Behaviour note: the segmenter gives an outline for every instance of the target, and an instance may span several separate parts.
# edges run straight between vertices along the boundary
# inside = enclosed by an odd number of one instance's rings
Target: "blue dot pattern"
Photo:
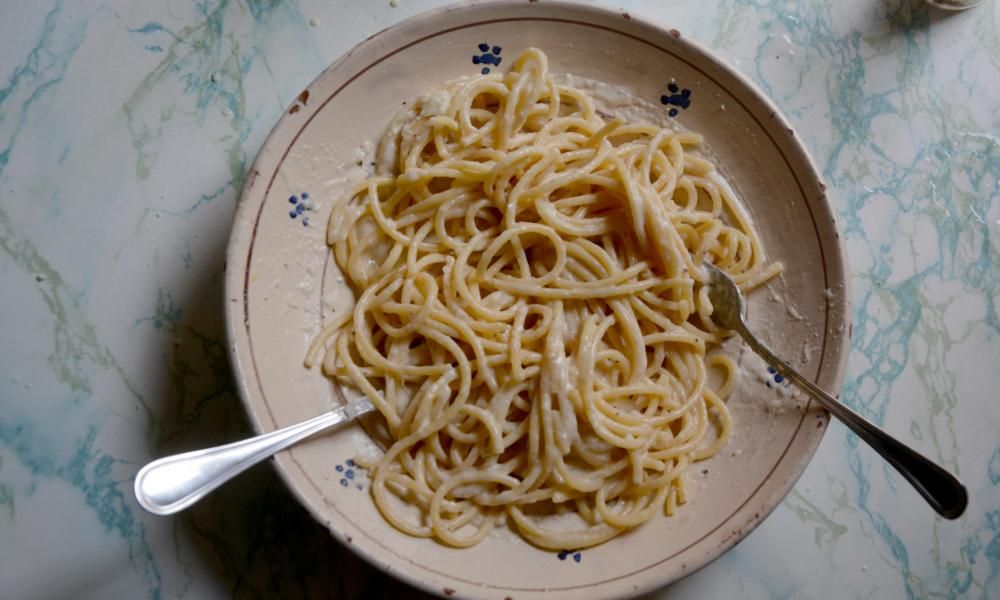
[[[774,367],[768,366],[767,371],[769,375],[768,379],[765,382],[768,388],[772,388],[772,379],[775,384],[780,384],[786,382],[786,378],[782,374],[778,373]]]
[[[686,110],[691,104],[691,89],[681,89],[674,81],[667,85],[669,94],[661,95],[660,101],[664,105],[671,106],[668,112],[669,116],[676,117],[680,110]]]
[[[310,221],[309,217],[306,213],[314,210],[314,205],[308,192],[303,192],[299,195],[293,195],[288,198],[288,202],[293,206],[289,212],[289,217],[294,220],[301,216],[301,222],[303,226],[308,226]]]
[[[365,478],[364,474],[366,472],[358,466],[353,459],[348,459],[342,464],[336,464],[334,468],[336,472],[343,475],[339,480],[339,484],[348,489],[353,483],[356,490],[363,490]]]
[[[502,58],[500,55],[502,51],[502,47],[495,45],[491,46],[485,42],[478,45],[479,54],[472,55],[472,63],[475,65],[484,65],[481,70],[481,74],[485,75],[490,73],[490,65],[497,67],[501,64]]]
[[[572,550],[563,550],[558,553],[557,556],[559,560],[564,561],[571,556],[576,563],[580,563],[582,559],[582,555],[580,551]]]

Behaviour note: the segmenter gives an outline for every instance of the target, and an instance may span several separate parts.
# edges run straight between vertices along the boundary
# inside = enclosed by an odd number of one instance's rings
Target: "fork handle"
[[[776,355],[742,324],[736,330],[752,349],[776,370],[806,392],[873,448],[902,475],[941,516],[948,519],[955,519],[962,515],[968,504],[968,493],[963,484],[953,475],[932,461],[901,442],[812,383],[787,363]]]

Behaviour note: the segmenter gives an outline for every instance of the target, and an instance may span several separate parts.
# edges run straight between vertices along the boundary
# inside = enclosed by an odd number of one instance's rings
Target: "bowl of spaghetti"
[[[626,598],[659,587],[697,570],[736,544],[777,506],[805,468],[824,433],[829,418],[713,321],[702,265],[709,262],[729,273],[748,294],[750,324],[823,388],[839,389],[849,340],[846,264],[832,208],[807,153],[773,105],[740,76],[680,34],[624,13],[573,4],[501,2],[461,6],[425,13],[369,38],[327,69],[298,97],[268,137],[249,174],[230,240],[226,281],[228,335],[240,393],[255,428],[263,432],[295,423],[356,399],[367,399],[377,409],[367,417],[275,456],[278,471],[303,505],[340,540],[383,570],[438,595],[491,598]]]

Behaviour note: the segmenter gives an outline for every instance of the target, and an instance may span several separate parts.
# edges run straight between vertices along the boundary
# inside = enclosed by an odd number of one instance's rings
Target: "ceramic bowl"
[[[315,416],[343,400],[340,390],[321,374],[303,367],[305,351],[334,306],[352,301],[324,242],[327,214],[348,180],[363,171],[372,146],[403,102],[456,77],[505,68],[504,60],[533,45],[547,52],[552,71],[596,79],[658,104],[681,125],[701,133],[755,221],[769,258],[785,263],[785,275],[750,297],[750,322],[759,333],[821,387],[838,392],[849,342],[847,271],[836,220],[824,187],[803,146],[773,104],[742,77],[678,31],[626,13],[577,4],[526,1],[463,5],[424,13],[371,37],[336,61],[299,95],[269,135],[248,176],[229,242],[226,280],[228,336],[240,393],[254,427],[262,433]],[[672,517],[661,516],[594,549],[557,553],[534,548],[507,531],[465,550],[403,535],[384,521],[371,500],[367,474],[351,461],[357,453],[374,451],[365,429],[356,423],[306,442],[275,456],[277,470],[302,504],[341,541],[386,572],[439,595],[478,598],[625,598],[660,587],[695,571],[734,546],[781,502],[810,460],[826,429],[829,416],[813,404],[800,401],[741,346],[731,345],[741,364],[741,381],[729,402],[735,421],[734,438],[725,451],[689,471],[690,500]]]

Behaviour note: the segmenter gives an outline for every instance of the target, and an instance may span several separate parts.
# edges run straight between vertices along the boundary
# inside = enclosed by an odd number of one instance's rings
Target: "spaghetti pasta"
[[[373,499],[388,522],[409,535],[435,538],[456,548],[475,545],[502,522],[542,549],[577,549],[599,544],[685,502],[685,472],[692,463],[713,456],[730,437],[730,416],[724,400],[735,372],[732,360],[714,349],[726,333],[715,327],[700,264],[709,260],[749,290],[780,272],[780,264],[767,265],[752,224],[711,162],[699,153],[700,135],[602,117],[586,93],[552,80],[544,52],[529,48],[516,59],[510,71],[455,81],[407,108],[394,122],[378,149],[382,167],[332,210],[327,237],[336,261],[358,295],[353,310],[332,320],[314,342],[306,362],[367,396],[381,413],[394,441],[380,460],[370,463]],[[707,383],[709,369],[718,368],[724,383],[714,391]]]

